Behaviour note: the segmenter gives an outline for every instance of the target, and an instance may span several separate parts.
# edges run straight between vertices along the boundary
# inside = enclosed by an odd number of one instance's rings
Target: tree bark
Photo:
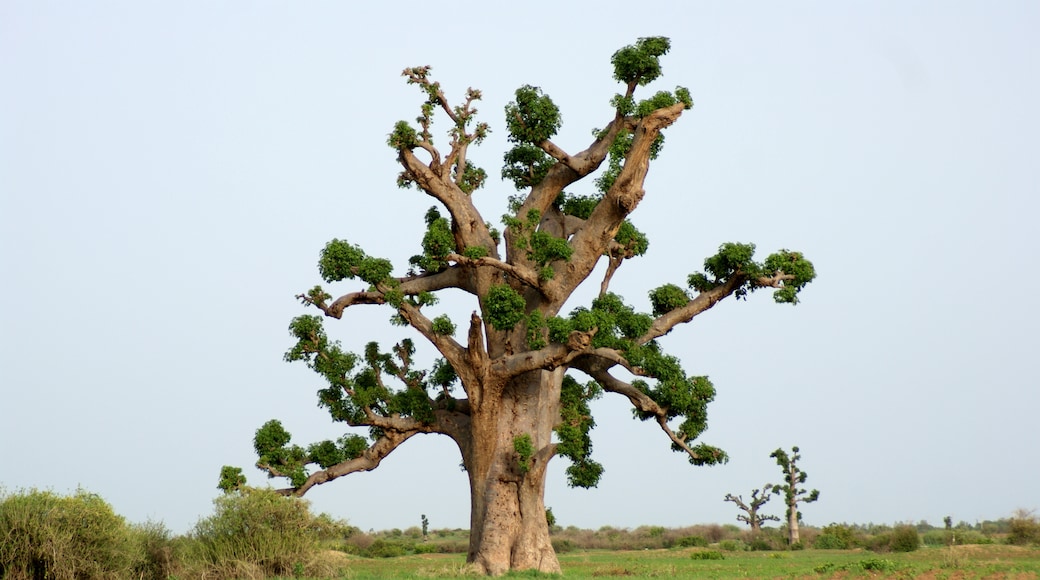
[[[480,572],[491,575],[500,575],[512,570],[532,569],[548,573],[558,573],[562,571],[552,546],[545,513],[544,494],[547,463],[554,453],[552,430],[559,420],[559,400],[563,369],[552,371],[535,371],[523,374],[502,386],[502,396],[485,399],[488,403],[473,411],[469,442],[461,446],[471,488],[471,513],[470,540],[467,561]],[[526,436],[531,439],[533,454],[525,463],[515,448],[514,439]]]
[[[800,541],[799,534],[799,527],[797,505],[792,505],[788,513],[789,545],[792,547]]]

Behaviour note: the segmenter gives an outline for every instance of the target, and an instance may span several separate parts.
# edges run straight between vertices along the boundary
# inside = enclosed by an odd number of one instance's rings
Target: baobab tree
[[[548,461],[559,454],[571,461],[566,471],[570,486],[595,487],[604,469],[592,457],[590,400],[605,392],[626,397],[638,418],[656,424],[675,450],[697,466],[726,461],[723,450],[700,441],[715,388],[706,377],[687,375],[676,357],[664,352],[657,339],[733,295],[741,299],[762,288],[773,289],[776,302],[793,304],[816,272],[800,252],[781,250],[757,262],[752,244],[726,243],[681,285],[665,284],[649,292],[650,313],[641,312],[610,291],[610,282],[626,261],[646,253],[649,240],[628,218],[646,195],[643,187],[651,162],[662,152],[663,132],[693,106],[689,90],[680,87],[637,100],[636,92],[662,75],[660,59],[671,47],[667,38],[645,38],[614,53],[611,63],[622,90],[612,98],[613,114],[584,151],[566,152],[552,140],[561,126],[560,110],[537,86],[521,86],[505,109],[509,143],[501,176],[517,189],[500,233],[474,205],[488,175],[467,154],[487,137],[489,126],[475,118],[480,91],[470,88],[454,106],[427,66],[406,69],[402,76],[424,96],[416,122],[398,121],[387,139],[401,167],[396,184],[434,199],[421,236],[421,249],[404,275],[395,275],[393,264],[344,239],[333,239],[321,253],[318,268],[327,285],[356,280],[361,284],[336,296],[318,285],[297,297],[319,315],[299,315],[289,326],[295,342],[285,359],[304,362],[325,379],[318,400],[335,421],[368,429],[368,436],[353,434],[303,447],[291,444],[289,433],[275,420],[258,429],[254,442],[259,468],[290,483],[283,493],[296,496],[348,474],[372,469],[402,444],[417,434],[442,434],[457,443],[471,488],[469,562],[482,573],[500,574],[512,569],[561,570],[550,540],[543,495]],[[417,369],[414,342],[407,338],[388,348],[370,342],[359,355],[347,351],[325,333],[323,318],[339,319],[354,306],[387,306],[394,324],[410,327],[440,355],[430,369]],[[564,304],[595,271],[602,272],[598,294],[589,305],[561,313]],[[462,319],[437,308],[438,293],[449,290],[472,297],[472,311]],[[434,144],[434,117],[448,121],[445,149]]]
[[[761,528],[761,524],[767,521],[780,521],[780,518],[774,515],[759,514],[759,509],[768,502],[771,497],[770,492],[773,486],[772,484],[766,484],[760,489],[754,489],[751,494],[751,499],[750,503],[744,503],[742,496],[735,496],[732,494],[727,494],[724,499],[737,505],[744,513],[737,516],[737,520],[747,523],[750,526],[752,534],[757,534]]]
[[[814,489],[811,492],[802,487],[807,478],[807,474],[796,465],[801,458],[798,447],[794,445],[790,456],[781,448],[777,448],[770,456],[776,459],[777,464],[781,467],[784,473],[784,484],[774,486],[772,491],[778,495],[783,494],[787,508],[786,515],[788,526],[788,542],[792,547],[799,542],[799,523],[801,519],[801,513],[798,509],[798,504],[815,502],[819,497],[819,491]]]

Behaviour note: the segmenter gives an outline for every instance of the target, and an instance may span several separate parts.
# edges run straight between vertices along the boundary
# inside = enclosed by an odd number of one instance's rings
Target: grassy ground
[[[940,580],[994,579],[1040,579],[1040,549],[998,545],[947,548],[925,548],[909,554],[878,554],[858,550],[838,551],[810,550],[790,552],[718,552],[724,559],[697,559],[694,554],[714,551],[702,548],[632,551],[612,551],[600,550],[573,552],[560,555],[565,578],[572,579],[621,577],[704,578],[801,578],[820,579],[845,578],[920,578]],[[396,558],[374,559],[338,555],[347,565],[343,578],[354,580],[382,578],[455,578],[467,576],[462,555],[426,554]],[[536,574],[512,574],[508,577],[543,577]]]

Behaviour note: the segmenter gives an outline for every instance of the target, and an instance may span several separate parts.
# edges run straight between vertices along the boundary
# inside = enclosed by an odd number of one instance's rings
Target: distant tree
[[[770,455],[784,471],[784,484],[773,486],[773,494],[784,495],[787,508],[786,514],[788,526],[788,541],[791,546],[799,543],[799,522],[802,516],[798,508],[798,504],[815,502],[819,496],[819,490],[808,491],[802,487],[807,478],[807,474],[798,467],[797,462],[801,459],[798,446],[793,446],[791,456],[779,448]]]
[[[428,541],[429,521],[425,514],[421,514],[422,535],[424,541]]]
[[[752,243],[726,243],[686,280],[686,288],[667,283],[649,292],[649,312],[640,312],[608,288],[625,262],[646,253],[649,239],[628,219],[644,197],[649,166],[663,150],[663,133],[694,105],[689,91],[681,86],[636,99],[636,92],[662,75],[660,58],[670,50],[669,39],[652,36],[616,51],[611,60],[620,91],[610,100],[612,109],[585,149],[569,153],[553,141],[561,125],[561,113],[550,97],[535,86],[522,85],[504,111],[509,151],[505,152],[502,177],[516,188],[500,233],[476,208],[488,175],[468,155],[489,134],[489,125],[475,120],[481,92],[472,88],[454,105],[425,66],[406,69],[403,77],[424,96],[415,122],[398,121],[387,140],[401,168],[396,184],[432,198],[435,205],[426,213],[425,232],[391,220],[399,200],[389,201],[373,192],[359,191],[345,203],[354,210],[382,205],[390,216],[383,231],[388,240],[405,238],[411,230],[421,239],[421,252],[411,258],[408,273],[395,275],[392,263],[340,238],[327,243],[317,266],[327,285],[355,284],[344,290],[315,286],[297,297],[317,314],[296,317],[289,326],[294,342],[285,359],[305,363],[326,381],[317,398],[334,421],[365,430],[305,446],[295,445],[279,421],[270,421],[256,432],[257,467],[290,483],[283,493],[296,496],[348,474],[374,469],[399,446],[418,434],[441,434],[456,442],[471,486],[469,561],[475,569],[492,575],[522,568],[559,573],[545,515],[544,494],[548,461],[559,454],[572,462],[566,471],[571,486],[593,487],[604,470],[592,457],[590,399],[609,392],[632,404],[635,417],[659,426],[672,448],[697,466],[725,462],[725,452],[698,439],[707,427],[707,406],[716,393],[706,376],[690,376],[657,340],[732,295],[740,300],[761,289],[773,289],[776,302],[795,304],[800,290],[816,276],[812,265],[800,252],[781,250],[757,261]],[[349,308],[386,306],[392,321],[430,344],[439,357],[431,368],[421,369],[411,337],[388,348],[370,341],[362,353],[349,353],[325,332],[323,318],[340,319]],[[599,276],[598,293],[588,306],[575,306],[572,296],[591,276]],[[697,205],[679,192],[671,202],[688,228]],[[436,305],[445,294],[468,302],[460,312]],[[447,121],[447,139],[434,144],[434,120]],[[370,169],[360,164],[351,170],[362,174]]]
[[[751,499],[750,503],[745,503],[741,496],[735,496],[729,493],[725,497],[725,501],[734,503],[745,513],[737,515],[737,520],[747,523],[750,527],[753,534],[757,534],[760,530],[762,523],[768,521],[780,521],[779,516],[759,514],[758,511],[762,506],[768,502],[771,497],[770,492],[773,486],[772,484],[767,484],[761,489],[754,489],[751,494]]]

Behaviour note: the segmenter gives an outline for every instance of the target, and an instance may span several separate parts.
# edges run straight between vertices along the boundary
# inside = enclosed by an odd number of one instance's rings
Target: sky
[[[493,177],[476,201],[486,220],[498,224],[513,186],[497,179],[506,147],[503,108],[521,84],[539,86],[555,100],[564,118],[556,144],[575,153],[612,117],[612,53],[642,36],[670,37],[662,79],[642,93],[688,86],[696,104],[670,129],[633,220],[650,238],[650,252],[620,268],[611,288],[640,309],[648,309],[647,291],[666,282],[682,284],[723,242],[754,242],[763,256],[782,247],[805,253],[819,272],[797,306],[775,305],[767,292],[724,302],[661,340],[693,375],[709,375],[718,391],[703,440],[729,452],[728,465],[693,468],[654,425],[633,421],[628,403],[616,395],[595,401],[594,457],[607,469],[596,490],[568,489],[561,457],[551,462],[546,500],[561,525],[583,527],[736,523],[737,508],[722,500],[782,479],[770,452],[797,445],[819,502],[802,507],[806,524],[979,521],[1037,507],[1037,335],[1040,307],[1032,295],[1040,276],[1029,264],[1038,256],[1040,90],[1037,2],[658,2],[643,8],[615,1],[498,3],[186,2],[0,0],[0,487],[98,492],[131,522],[160,521],[179,534],[210,513],[222,464],[243,466],[252,484],[266,485],[252,449],[252,433],[267,420],[278,417],[300,445],[344,434],[315,403],[320,377],[281,358],[291,343],[287,323],[307,311],[292,297],[319,282],[317,254],[328,240],[343,237],[395,262],[400,274],[420,245],[428,196],[396,188],[395,154],[384,143],[396,120],[415,118],[423,97],[399,77],[402,68],[426,64],[456,103],[470,86],[484,91],[479,113],[493,133],[470,157]],[[425,513],[434,529],[468,526],[468,488],[457,448],[446,437],[422,436],[397,449],[375,472],[354,474],[308,492],[314,508],[367,530],[414,527]],[[357,307],[326,329],[352,351],[373,339],[389,345],[408,334],[388,324],[389,310]],[[598,277],[575,297],[575,307],[598,287]],[[464,319],[473,304],[446,301]],[[783,515],[776,499],[765,511]]]

